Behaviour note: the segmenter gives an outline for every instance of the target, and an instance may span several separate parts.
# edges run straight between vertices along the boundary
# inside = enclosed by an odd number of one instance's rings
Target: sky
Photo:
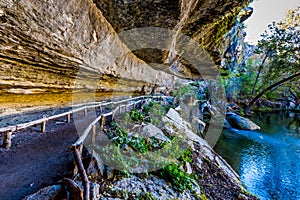
[[[254,11],[251,17],[245,21],[245,23],[247,27],[246,31],[247,31],[246,41],[252,44],[256,44],[261,35],[264,31],[268,29],[268,24],[271,24],[273,21],[278,22],[282,20],[285,16],[288,10],[297,8],[300,4],[300,0],[254,0],[254,2],[250,4],[250,7],[254,8]]]

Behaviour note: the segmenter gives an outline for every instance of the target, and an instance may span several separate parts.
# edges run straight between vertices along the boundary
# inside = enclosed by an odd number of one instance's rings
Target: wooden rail
[[[67,123],[70,123],[71,119],[71,115],[77,112],[84,111],[85,116],[87,116],[87,110],[89,109],[96,108],[100,108],[101,113],[102,112],[102,108],[106,106],[113,105],[118,105],[132,101],[136,101],[142,99],[149,98],[156,99],[160,99],[168,97],[169,99],[169,96],[138,96],[140,97],[136,97],[122,100],[114,102],[104,102],[96,103],[93,105],[86,105],[63,113],[48,117],[44,117],[30,122],[19,124],[13,126],[9,126],[1,128],[0,129],[0,133],[4,133],[4,137],[7,138],[11,138],[9,137],[5,137],[11,135],[12,132],[20,130],[36,125],[41,125],[41,132],[45,132],[46,130],[46,125],[47,121],[52,120],[63,117],[67,117]],[[128,106],[133,106],[136,102],[133,103],[119,106],[111,112],[102,115],[98,117],[92,123],[94,126],[102,117],[102,121],[105,117],[113,115],[114,116],[120,108],[125,106],[125,110],[126,110]],[[87,128],[89,131],[84,132],[82,136],[79,139],[83,142],[85,138],[88,134],[87,132],[88,132],[92,129],[92,125],[90,124]]]

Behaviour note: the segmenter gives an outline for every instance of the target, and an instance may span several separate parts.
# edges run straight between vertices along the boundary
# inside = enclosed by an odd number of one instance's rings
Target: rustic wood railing
[[[131,101],[136,101],[141,99],[150,98],[164,98],[167,96],[138,96],[140,97],[136,97],[122,100],[114,102],[105,102],[95,103],[94,105],[90,105],[84,106],[59,114],[48,117],[44,117],[30,122],[18,124],[16,125],[0,128],[0,133],[4,133],[4,138],[2,147],[6,148],[10,148],[11,144],[11,136],[13,132],[17,131],[33,126],[37,125],[41,125],[41,132],[45,132],[46,130],[46,125],[47,121],[56,119],[58,118],[67,117],[67,123],[71,123],[71,115],[78,112],[83,111],[84,111],[85,116],[87,116],[88,109],[96,108],[100,108],[101,113],[102,112],[102,108],[106,106],[113,105],[118,105],[123,103],[127,103]],[[120,109],[125,106],[125,110],[128,106],[129,105],[122,105],[117,107],[114,111],[101,115],[90,124],[87,129],[82,136],[80,136],[79,140],[76,144],[83,142],[83,141],[93,127],[91,124],[95,124],[96,123],[100,120],[104,120],[106,116],[110,116],[115,114],[117,111],[117,109],[121,110]],[[136,102],[132,103],[135,104]]]
[[[115,102],[111,102],[115,105],[118,105],[115,109],[108,113],[102,114],[96,118],[93,122],[90,123],[79,138],[72,146],[73,146],[77,147],[81,145],[90,133],[92,134],[92,141],[96,140],[95,139],[96,124],[100,122],[100,127],[103,128],[105,124],[105,121],[106,117],[110,117],[113,119],[117,114],[121,114],[123,109],[126,112],[130,110],[128,108],[133,106],[135,109],[136,105],[141,104],[141,105],[145,103],[146,99],[157,99],[161,101],[165,98],[170,98],[170,96],[141,96],[136,98],[126,99],[121,101]],[[128,104],[128,102],[132,102],[130,101],[135,101],[133,102]],[[122,103],[126,103],[127,104],[122,104]]]

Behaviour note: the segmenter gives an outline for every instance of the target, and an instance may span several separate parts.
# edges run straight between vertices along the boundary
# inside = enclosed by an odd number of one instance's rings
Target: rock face
[[[226,118],[230,125],[235,128],[247,130],[256,130],[260,129],[260,127],[250,120],[244,117],[242,117],[234,113],[227,113],[226,116]]]
[[[172,85],[176,78],[173,76],[160,71],[154,70],[141,60],[137,58],[130,51],[118,38],[114,30],[91,0],[87,0],[75,1],[71,0],[63,1],[33,1],[29,0],[17,1],[0,1],[1,18],[0,27],[0,35],[1,39],[0,44],[0,87],[4,90],[8,91],[15,88],[34,88],[58,90],[65,89],[95,89],[108,91],[113,90],[122,90],[127,87],[133,90],[140,91],[147,86],[161,85],[165,86]]]
[[[138,27],[148,27],[152,26],[173,29],[176,34],[180,32],[185,34],[202,44],[218,64],[220,55],[218,48],[224,34],[232,27],[232,23],[238,12],[249,0],[198,1],[194,0],[169,1],[171,0],[146,1],[134,0],[130,1],[82,0],[78,1],[70,0],[63,1],[3,0],[0,5],[0,88],[3,93],[18,89],[36,89],[40,92],[70,90],[70,89],[109,91],[123,91],[150,92],[152,88],[158,86],[171,87],[178,79],[170,71],[150,66],[145,62],[154,62],[167,63],[166,68],[172,67],[174,73],[184,78],[193,77],[197,74],[192,65],[177,58],[176,45],[173,40],[169,41],[170,49],[156,54],[151,51],[131,52],[117,36],[120,31]],[[171,62],[170,59],[178,61]],[[167,71],[170,75],[162,71]]]

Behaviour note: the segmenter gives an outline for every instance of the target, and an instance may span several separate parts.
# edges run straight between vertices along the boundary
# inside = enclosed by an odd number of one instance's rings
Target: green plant
[[[161,170],[160,175],[167,180],[169,180],[174,187],[176,189],[181,192],[185,191],[187,189],[192,189],[192,183],[191,178],[189,174],[187,174],[180,169],[178,165],[173,163],[167,166],[166,166]]]
[[[140,111],[136,109],[132,109],[134,110],[130,111],[129,116],[130,114],[130,118],[134,121],[144,121],[145,115],[140,112]]]
[[[186,84],[188,85],[180,85],[175,94],[175,95],[177,98],[181,98],[186,94],[191,93],[192,90],[190,85]]]
[[[156,200],[158,199],[151,194],[152,193],[146,192],[142,192],[136,196],[136,199],[141,200]]]
[[[180,162],[185,163],[183,162],[187,162],[191,163],[192,161],[192,151],[189,147],[188,149],[186,149],[178,159]]]
[[[131,137],[129,142],[128,144],[135,150],[141,153],[144,153],[148,151],[149,150],[149,146],[146,141],[146,139],[139,137]]]

